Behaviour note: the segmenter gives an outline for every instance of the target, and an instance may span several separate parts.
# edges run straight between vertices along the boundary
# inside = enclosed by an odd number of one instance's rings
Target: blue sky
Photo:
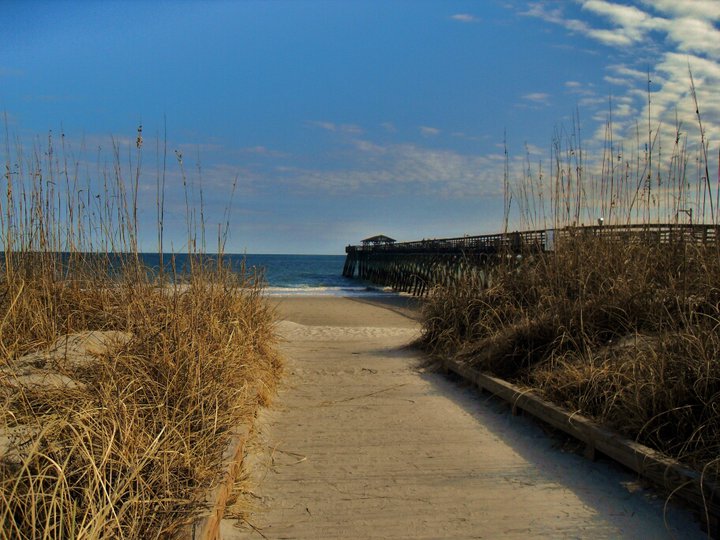
[[[345,245],[380,232],[401,240],[498,232],[502,228],[504,145],[506,139],[511,175],[519,175],[526,161],[548,168],[553,133],[573,126],[573,116],[578,115],[585,149],[601,148],[611,96],[615,137],[632,137],[638,121],[647,121],[647,79],[650,72],[652,125],[672,125],[676,112],[691,132],[695,123],[687,66],[692,66],[711,156],[717,155],[720,128],[720,0],[574,1],[397,1],[91,2],[4,0],[0,14],[4,35],[0,43],[0,106],[13,139],[42,141],[62,133],[82,176],[92,177],[112,156],[111,136],[133,154],[137,127],[142,123],[144,139],[140,205],[143,249],[155,249],[156,146],[166,128],[170,158],[167,172],[166,243],[181,251],[185,241],[184,191],[174,151],[182,154],[188,180],[202,186],[208,230],[215,231],[224,214],[235,177],[238,185],[232,207],[227,251],[257,253],[342,253]]]

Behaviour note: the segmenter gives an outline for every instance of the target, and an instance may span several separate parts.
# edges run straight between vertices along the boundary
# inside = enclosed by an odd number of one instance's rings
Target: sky
[[[610,113],[616,140],[635,137],[639,126],[674,126],[678,117],[684,134],[698,129],[687,66],[691,66],[714,175],[720,137],[720,0],[413,1],[129,1],[121,2],[1,0],[0,109],[4,116],[3,148],[6,162],[17,161],[17,141],[22,141],[23,153],[61,139],[83,182],[98,182],[104,167],[112,168],[113,144],[118,147],[128,179],[137,164],[137,129],[143,126],[139,211],[142,250],[156,250],[156,192],[158,164],[166,147],[165,246],[181,252],[186,246],[187,216],[180,159],[192,201],[198,205],[200,190],[207,231],[216,231],[230,214],[226,252],[342,254],[345,246],[379,233],[401,240],[496,233],[503,227],[505,157],[511,178],[528,166],[549,168],[555,134],[575,130],[587,152],[603,148]]]

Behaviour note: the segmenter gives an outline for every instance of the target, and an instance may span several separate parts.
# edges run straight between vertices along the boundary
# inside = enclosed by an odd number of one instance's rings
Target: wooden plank
[[[188,540],[220,540],[220,526],[228,500],[236,480],[242,469],[245,443],[248,439],[251,428],[251,423],[236,426],[233,430],[230,442],[223,455],[223,473],[216,484],[210,491],[206,498],[207,508],[207,513],[198,518],[180,538]],[[257,402],[255,396],[252,402]]]
[[[451,371],[508,402],[515,409],[520,409],[587,444],[589,449],[585,453],[591,455],[597,450],[634,471],[675,495],[680,496],[700,509],[704,520],[711,528],[720,518],[720,486],[704,478],[702,474],[665,455],[606,428],[584,416],[577,413],[570,413],[554,404],[544,400],[530,390],[522,389],[503,380],[484,374],[474,368],[449,359],[444,361],[444,369]]]

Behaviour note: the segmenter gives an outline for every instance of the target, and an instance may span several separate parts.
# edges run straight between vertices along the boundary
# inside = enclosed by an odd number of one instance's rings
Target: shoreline
[[[421,299],[390,293],[380,296],[350,297],[341,296],[299,295],[268,297],[267,299],[276,311],[279,321],[288,321],[305,325],[348,326],[364,326],[371,320],[373,327],[407,327],[419,324],[420,319]],[[375,308],[385,308],[381,311]]]

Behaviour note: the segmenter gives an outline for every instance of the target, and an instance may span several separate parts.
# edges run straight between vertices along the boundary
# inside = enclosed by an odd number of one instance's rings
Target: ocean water
[[[223,258],[235,269],[240,270],[243,263],[249,271],[257,270],[265,281],[265,291],[268,296],[374,296],[391,294],[390,291],[356,279],[349,279],[342,276],[345,255],[270,255],[248,254],[244,255],[226,254]],[[146,253],[141,256],[146,265],[151,268],[159,269],[159,258],[157,254]],[[187,260],[187,256],[175,255],[176,266],[181,269]],[[165,255],[166,268],[171,255]]]
[[[266,283],[266,293],[271,296],[298,296],[302,295],[341,296],[357,296],[387,294],[385,291],[356,279],[349,279],[342,276],[345,256],[325,255],[260,255],[248,254],[245,258],[247,267],[262,270]],[[234,260],[237,256],[232,256]]]
[[[345,255],[292,255],[226,254],[223,260],[234,270],[240,271],[243,266],[250,272],[257,271],[263,280],[266,294],[272,296],[373,296],[393,294],[391,290],[356,279],[349,279],[342,276]],[[112,275],[119,273],[128,255],[84,254],[87,262],[96,257],[99,264],[107,265],[107,271]],[[189,258],[184,254],[163,254],[166,275],[172,275],[172,260],[180,276],[187,270]],[[156,253],[139,253],[141,260],[150,274],[156,274],[160,266],[160,256]],[[70,253],[56,253],[61,269],[70,257]],[[4,258],[0,256],[0,273],[2,273],[2,265]],[[212,255],[204,255],[211,260],[217,259]]]

